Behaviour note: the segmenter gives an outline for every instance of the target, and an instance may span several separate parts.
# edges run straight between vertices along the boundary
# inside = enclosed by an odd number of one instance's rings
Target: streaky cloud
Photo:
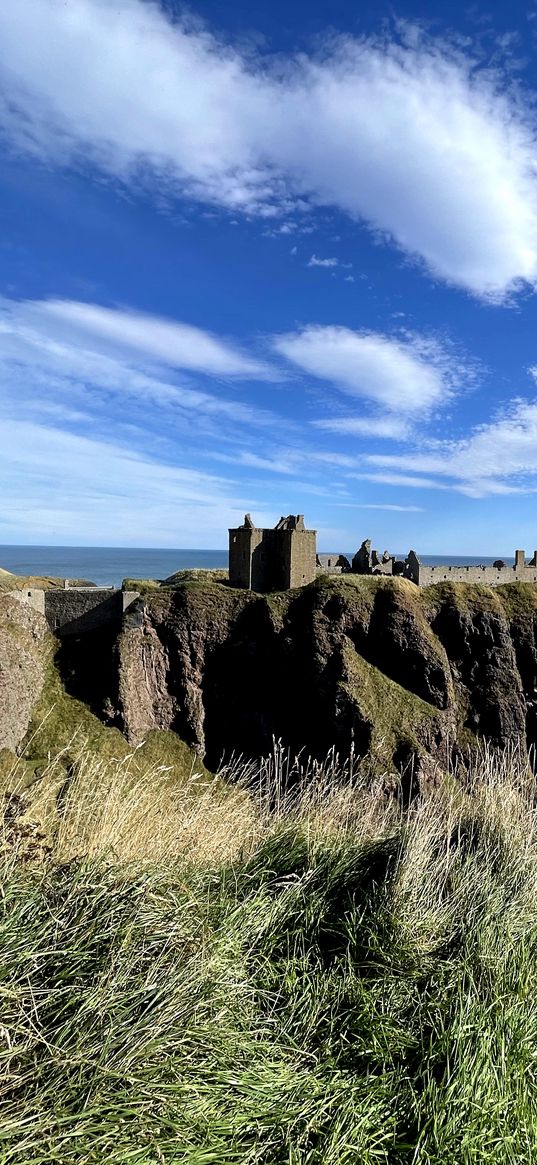
[[[124,0],[117,5],[105,0],[20,0],[0,6],[0,120],[11,147],[51,164],[95,167],[135,188],[156,192],[160,200],[186,196],[250,215],[287,217],[305,201],[318,206],[335,207],[417,259],[433,276],[495,303],[507,299],[523,285],[534,286],[537,275],[537,191],[533,94],[512,93],[510,77],[488,70],[468,52],[421,34],[375,38],[332,37],[322,56],[304,53],[288,60],[242,53],[148,0]]]

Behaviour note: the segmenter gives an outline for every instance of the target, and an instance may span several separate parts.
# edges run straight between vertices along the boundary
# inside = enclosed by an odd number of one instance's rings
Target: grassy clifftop
[[[183,773],[196,754],[214,773],[223,759],[237,753],[251,759],[270,754],[275,738],[295,753],[303,751],[321,759],[333,745],[343,755],[366,756],[376,769],[411,769],[426,776],[432,762],[448,759],[481,736],[501,746],[518,738],[537,745],[537,588],[525,583],[495,589],[447,582],[421,591],[405,580],[357,577],[321,578],[301,590],[263,595],[232,589],[212,572],[187,572],[187,576],[148,589],[126,615],[119,639],[88,637],[82,648],[74,639],[67,666],[69,675],[89,668],[97,683],[106,675],[110,690],[94,702],[81,685],[64,685],[55,648],[39,650],[46,673],[42,692],[35,694],[29,730],[20,733],[17,744],[36,765],[67,742],[74,733],[90,741],[95,751],[109,757],[150,741]]]
[[[180,785],[195,772],[201,777],[207,776],[203,763],[174,732],[149,730],[135,752],[118,729],[106,726],[87,704],[70,694],[62,677],[58,641],[48,632],[44,617],[6,593],[0,596],[0,793],[15,788],[27,790],[30,805],[38,803],[40,819],[46,824],[47,833],[57,828],[58,793],[77,766],[81,755],[103,765],[115,764],[128,765],[133,778],[152,765],[156,789],[159,783]],[[92,662],[97,671],[101,665],[98,658]]]
[[[15,574],[0,568],[0,591],[14,591],[32,588],[38,588],[47,590],[54,589],[64,589],[66,579],[52,576],[26,576]],[[89,580],[81,579],[70,579],[69,582],[71,586],[93,585]]]
[[[405,580],[358,576],[322,578],[301,590],[262,595],[233,589],[212,578],[189,578],[173,587],[161,587],[145,594],[143,623],[127,623],[119,648],[121,690],[126,729],[133,739],[155,720],[157,709],[164,710],[164,722],[215,765],[223,755],[237,750],[252,757],[269,752],[273,736],[297,751],[304,748],[321,757],[334,744],[345,755],[350,749],[376,757],[379,763],[402,763],[448,753],[481,735],[501,744],[528,734],[530,744],[537,735],[531,717],[531,702],[537,681],[535,588],[508,587],[497,590],[464,584],[442,584],[421,591]]]

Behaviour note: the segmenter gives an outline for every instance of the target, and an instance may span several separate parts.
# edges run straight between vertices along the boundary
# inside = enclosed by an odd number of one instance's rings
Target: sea
[[[25,576],[48,576],[88,580],[100,586],[120,586],[124,578],[163,580],[178,570],[198,568],[209,569],[228,568],[228,550],[206,549],[171,549],[94,547],[0,546],[0,568]],[[420,558],[424,565],[454,566],[491,565],[499,556],[510,566],[514,561],[512,555],[496,555],[492,557],[438,556],[422,554]],[[354,551],[347,553],[347,557],[352,558]]]

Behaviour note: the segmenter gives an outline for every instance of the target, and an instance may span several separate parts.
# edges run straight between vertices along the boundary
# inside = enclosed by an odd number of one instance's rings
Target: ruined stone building
[[[421,587],[445,581],[479,583],[491,586],[520,581],[537,583],[537,550],[531,560],[526,563],[525,550],[516,550],[514,565],[508,565],[498,558],[492,565],[426,565],[421,562],[416,552],[411,549],[405,559],[398,559],[385,551],[382,555],[371,549],[371,540],[364,540],[352,561],[352,573],[372,575],[376,574],[393,575],[405,578]]]
[[[316,559],[316,531],[305,528],[303,515],[282,517],[274,528],[259,528],[254,526],[250,515],[246,513],[243,525],[229,530],[229,579],[231,586],[262,592],[300,587],[314,580],[317,572]]]
[[[520,581],[537,583],[537,550],[527,563],[524,550],[516,550],[514,566],[497,559],[492,565],[424,565],[412,549],[405,558],[398,558],[385,551],[381,553],[372,548],[370,539],[364,540],[350,563],[344,554],[316,554],[316,530],[306,530],[303,515],[282,517],[273,529],[255,527],[248,513],[242,526],[229,530],[229,578],[231,586],[263,592],[301,587],[314,581],[318,575],[332,575],[355,574],[397,576],[408,580],[421,587],[444,581],[479,583],[491,586]]]
[[[346,556],[342,554],[321,554],[317,553],[316,557],[317,573],[324,573],[332,575],[346,574],[351,572],[351,564]]]
[[[359,549],[354,556],[352,562],[352,572],[359,574],[369,574],[400,575],[404,573],[404,562],[391,555],[385,550],[382,555],[376,550],[371,548],[371,541],[368,539],[363,541]]]
[[[403,576],[422,587],[445,581],[479,583],[491,586],[515,582],[537,582],[537,551],[534,551],[532,559],[526,563],[525,550],[515,550],[515,565],[508,565],[499,559],[492,565],[477,565],[473,566],[455,565],[437,565],[433,566],[423,565],[414,551],[410,551],[405,561]]]

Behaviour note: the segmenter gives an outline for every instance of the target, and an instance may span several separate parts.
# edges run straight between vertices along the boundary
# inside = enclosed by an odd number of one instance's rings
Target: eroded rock
[[[45,654],[43,650],[43,643],[48,633],[44,617],[30,607],[10,596],[0,594],[0,749],[16,750],[28,729],[33,708],[37,701],[43,687],[45,671]]]

